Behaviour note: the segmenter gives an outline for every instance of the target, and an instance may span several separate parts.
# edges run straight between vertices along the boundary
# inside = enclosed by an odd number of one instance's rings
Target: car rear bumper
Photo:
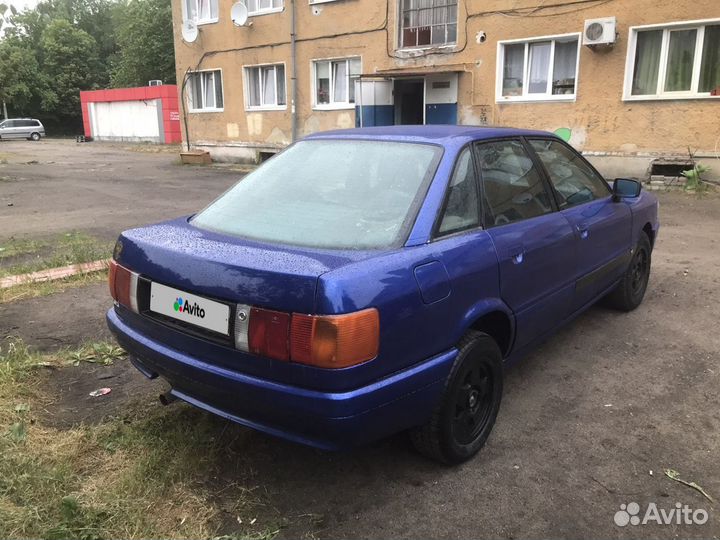
[[[107,314],[108,325],[120,344],[127,350],[135,367],[149,378],[160,376],[169,382],[174,396],[205,410],[257,430],[292,441],[324,449],[337,449],[366,443],[426,422],[439,398],[458,351],[453,349],[430,358],[412,367],[360,388],[341,392],[324,392],[279,383],[207,363],[143,335],[128,325],[112,307]]]

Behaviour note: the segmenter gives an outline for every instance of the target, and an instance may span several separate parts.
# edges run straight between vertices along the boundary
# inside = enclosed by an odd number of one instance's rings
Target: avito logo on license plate
[[[177,289],[153,282],[151,288],[150,310],[154,312],[229,336],[229,321],[230,309],[227,305],[182,291]]]

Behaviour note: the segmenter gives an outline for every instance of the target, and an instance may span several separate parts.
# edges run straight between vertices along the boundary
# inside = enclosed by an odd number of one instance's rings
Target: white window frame
[[[326,3],[335,2],[339,0],[309,0],[309,5],[319,4]]]
[[[527,102],[574,102],[577,98],[579,83],[579,68],[581,45],[581,33],[568,33],[563,34],[508,40],[499,41],[497,46],[496,75],[496,103]],[[575,70],[575,86],[573,94],[552,94],[552,71],[554,67],[554,62],[556,41],[571,41],[567,38],[576,38],[578,43]],[[530,56],[529,47],[531,43],[551,41],[551,52],[548,65],[548,88],[545,94],[533,93],[528,93],[530,68]],[[505,55],[505,46],[520,44],[525,44],[523,67],[523,94],[518,96],[503,96],[504,65]]]
[[[201,19],[197,16],[193,19],[196,25],[200,25],[217,23],[219,20],[220,0],[209,0],[217,3],[217,10],[218,16],[213,18]],[[183,15],[184,19],[190,19],[189,15],[187,11],[187,3],[192,1],[195,5],[195,13],[198,14],[200,10],[198,5],[200,0],[182,0],[182,7]]]
[[[248,7],[248,16],[260,16],[269,14],[278,13],[284,11],[284,0],[280,0],[282,4],[280,7],[276,7],[263,9],[258,9],[252,12]],[[247,1],[243,0],[246,6],[247,8]],[[259,0],[256,1],[259,3]]]
[[[659,24],[636,26],[630,27],[629,31],[623,94],[623,101],[671,100],[684,99],[718,99],[720,96],[713,96],[708,92],[698,92],[705,30],[706,26],[720,24],[720,18],[688,21],[683,21]],[[680,91],[668,92],[664,90],[668,58],[670,32],[676,30],[686,30],[693,29],[697,30],[693,71],[690,91]],[[663,30],[659,69],[657,90],[655,94],[639,95],[632,95],[632,86],[637,45],[637,36],[640,31]]]
[[[404,35],[403,16],[404,18],[403,0],[398,0],[398,7],[397,18],[398,16],[397,33],[398,51],[402,53],[412,53],[412,51],[425,51],[431,49],[453,49],[457,47],[458,41],[458,34],[460,27],[459,21],[460,11],[459,7],[460,0],[455,4],[456,9],[455,24],[455,41],[432,44],[416,45],[406,45],[403,43]],[[439,7],[446,8],[449,6],[434,6],[425,9],[432,9],[432,7]],[[445,23],[447,33],[447,26],[454,23]]]
[[[360,72],[362,73],[362,56],[351,56],[349,57],[333,58],[313,59],[311,62],[311,68],[312,78],[311,85],[313,109],[320,110],[338,110],[353,109],[357,106],[355,102],[349,102],[349,96],[350,84],[354,84],[354,80],[351,76],[350,71],[350,61],[356,59],[360,61]],[[332,63],[343,61],[347,62],[347,74],[348,80],[346,101],[334,101],[334,86]],[[317,102],[317,64],[325,62],[329,63],[329,80],[330,102],[326,104]]]
[[[287,68],[284,62],[258,64],[243,66],[244,90],[245,100],[245,110],[250,112],[255,111],[274,111],[287,109]],[[263,104],[256,106],[249,104],[249,95],[250,97],[249,87],[251,80],[249,74],[250,70],[258,70],[258,77],[260,77],[260,96],[262,99],[262,90],[263,86],[262,77],[263,72],[261,68],[267,68],[272,67],[275,71],[274,81],[276,104],[273,105]],[[278,97],[277,72],[277,66],[282,66],[285,83],[285,105],[277,105]]]
[[[221,92],[223,99],[223,107],[220,108],[216,107],[209,108],[211,107],[196,108],[192,98],[192,90],[187,88],[191,84],[190,80],[186,85],[186,97],[188,106],[188,111],[191,113],[205,113],[224,112],[225,97],[224,88],[224,78],[222,68],[213,68],[211,69],[206,69],[189,72],[188,77],[193,76],[191,75],[207,72],[220,72]],[[205,95],[204,80],[205,79],[201,78],[202,93],[203,97]],[[216,85],[216,77],[213,77],[213,84]]]

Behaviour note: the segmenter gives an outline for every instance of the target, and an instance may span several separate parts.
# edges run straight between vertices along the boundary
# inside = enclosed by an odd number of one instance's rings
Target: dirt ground
[[[238,486],[253,488],[265,505],[259,520],[284,519],[288,524],[279,537],[360,538],[491,538],[588,537],[631,538],[720,537],[718,503],[711,503],[697,491],[664,477],[663,468],[675,469],[720,501],[720,331],[720,196],[699,198],[679,193],[660,193],[662,226],[653,257],[652,275],[643,306],[626,315],[596,306],[507,372],[506,390],[497,423],[487,445],[475,459],[458,468],[441,467],[416,455],[402,435],[345,453],[326,453],[291,444],[246,429],[218,424],[219,438],[229,429],[238,460],[223,465],[207,483],[218,487],[219,498],[231,501]],[[35,158],[41,162],[64,153],[63,164],[0,165],[0,176],[23,173],[23,181],[0,182],[0,240],[11,234],[37,234],[70,228],[115,235],[120,228],[193,211],[230,183],[227,171],[176,167],[173,155],[134,153],[115,148],[44,141]],[[102,283],[48,297],[0,305],[0,335],[19,335],[44,350],[107,337],[103,316],[110,303]],[[49,383],[57,398],[58,424],[73,418],[88,421],[121,407],[130,394],[152,400],[163,389],[160,383],[147,381],[125,362],[109,367],[75,367]],[[613,518],[621,505],[633,502],[669,510],[679,503],[707,511],[710,520],[705,525],[615,525]],[[91,386],[111,386],[113,391],[104,403],[86,397]],[[87,156],[110,165],[89,172]],[[17,201],[10,214],[4,204],[9,197]],[[48,188],[58,200],[38,195]]]
[[[180,166],[177,151],[168,151],[159,146],[145,145],[135,147],[104,143],[77,143],[73,140],[47,140],[36,143],[28,141],[0,141],[0,241],[8,237],[44,237],[59,232],[81,230],[105,240],[115,240],[118,232],[137,225],[183,215],[198,211],[238,179],[242,174],[221,168]]]

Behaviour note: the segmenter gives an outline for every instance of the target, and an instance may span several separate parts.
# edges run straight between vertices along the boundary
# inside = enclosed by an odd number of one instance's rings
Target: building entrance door
[[[395,79],[394,84],[395,124],[410,125],[420,125],[424,124],[425,95],[425,86],[424,79]]]

